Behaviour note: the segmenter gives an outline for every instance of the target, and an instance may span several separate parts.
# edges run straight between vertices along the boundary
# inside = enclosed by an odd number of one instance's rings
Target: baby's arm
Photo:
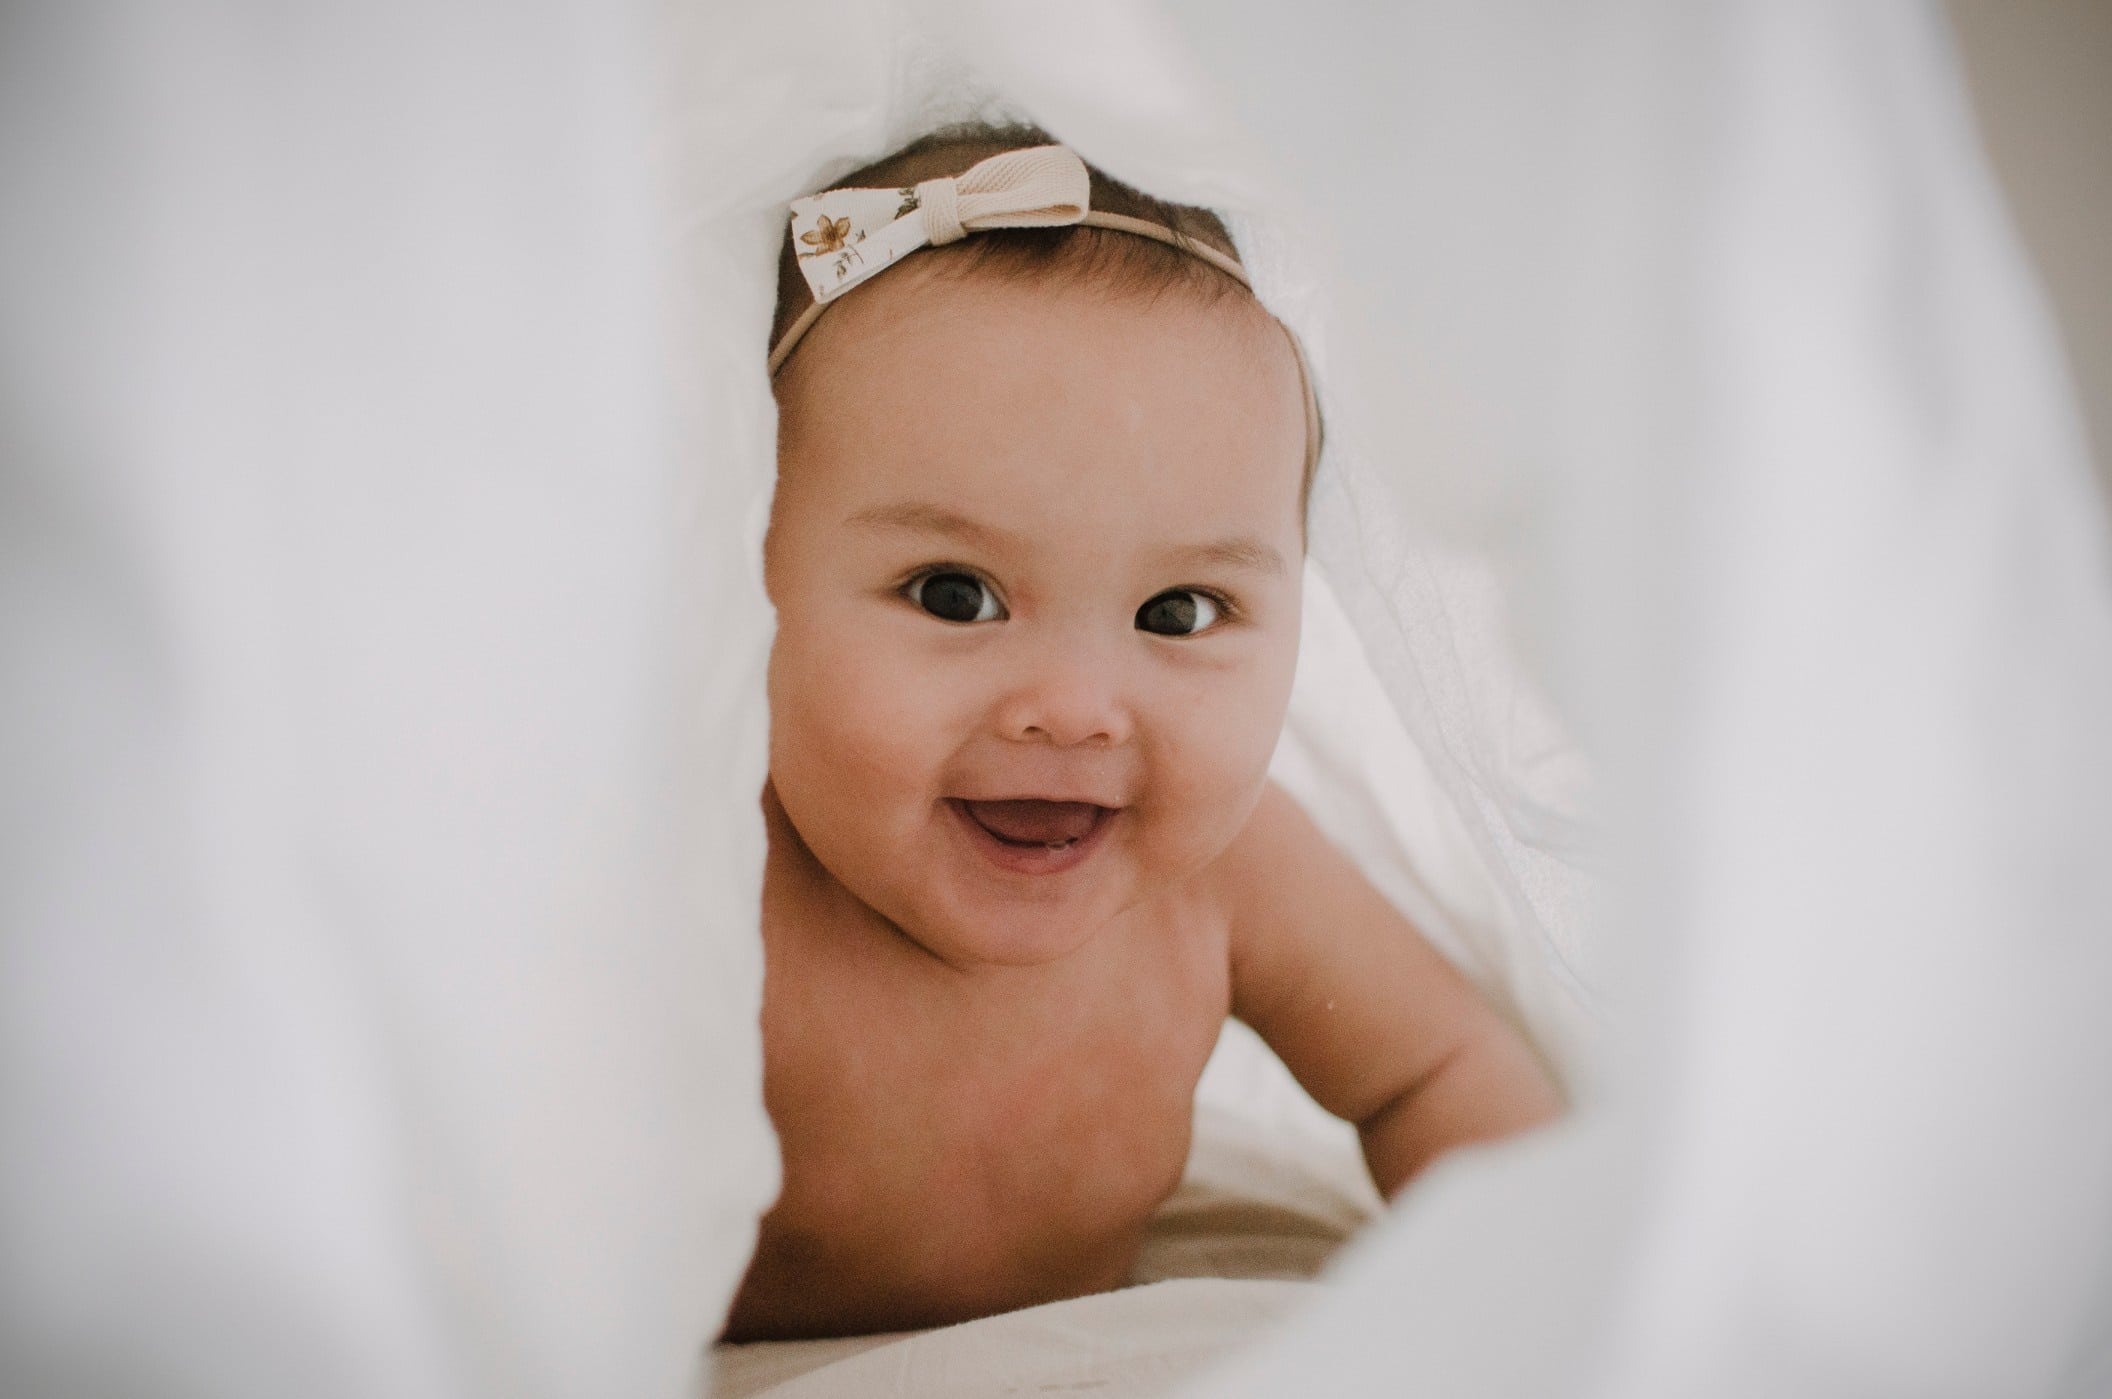
[[[1546,1121],[1561,1109],[1555,1087],[1527,1044],[1321,833],[1291,798],[1272,783],[1220,867],[1229,904],[1234,1013],[1264,1038],[1322,1107],[1358,1125],[1368,1166],[1378,1186],[1389,1197],[1440,1153],[1457,1145],[1500,1137]]]

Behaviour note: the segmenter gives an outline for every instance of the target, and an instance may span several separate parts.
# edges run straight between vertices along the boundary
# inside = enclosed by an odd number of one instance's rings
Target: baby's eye
[[[930,615],[952,623],[973,623],[1000,619],[1005,615],[992,590],[979,578],[960,571],[940,571],[921,576],[910,583],[905,591],[908,597]]]
[[[1171,589],[1156,595],[1141,606],[1136,614],[1135,625],[1140,630],[1164,636],[1187,636],[1201,633],[1222,621],[1222,610],[1218,602],[1206,594],[1187,589]]]

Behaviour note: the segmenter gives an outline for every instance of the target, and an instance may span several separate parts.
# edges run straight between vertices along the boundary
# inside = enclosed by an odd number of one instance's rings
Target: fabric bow
[[[1090,185],[1084,162],[1065,146],[1052,145],[1005,152],[984,160],[958,176],[929,179],[909,188],[832,190],[791,203],[792,231],[799,265],[817,303],[829,302],[917,248],[949,244],[974,231],[1002,228],[1060,226],[1081,223],[1089,210]]]

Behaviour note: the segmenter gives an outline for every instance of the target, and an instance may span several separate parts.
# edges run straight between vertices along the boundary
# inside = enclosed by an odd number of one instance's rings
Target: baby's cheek
[[[1157,810],[1155,841],[1165,864],[1190,873],[1223,852],[1243,826],[1264,785],[1276,735],[1265,714],[1241,713],[1231,704],[1196,708],[1170,740],[1156,747],[1151,784]]]
[[[886,784],[885,798],[925,800],[950,754],[957,748],[974,709],[949,681],[948,669],[902,645],[875,645],[872,637],[844,638],[839,645],[818,649],[810,658],[798,704],[827,761],[858,775],[860,781]]]
[[[895,918],[904,914],[886,892],[907,851],[914,848],[931,817],[927,794],[932,761],[922,749],[920,728],[906,720],[904,707],[862,668],[820,667],[798,677],[787,674],[771,747],[779,794],[793,823],[821,863],[857,896]]]
[[[844,775],[885,776],[901,768],[917,750],[917,731],[911,707],[870,668],[841,661],[834,665],[815,665],[803,678],[804,682],[789,692],[787,706],[795,712],[794,731],[811,751],[805,755],[809,760],[844,769]]]

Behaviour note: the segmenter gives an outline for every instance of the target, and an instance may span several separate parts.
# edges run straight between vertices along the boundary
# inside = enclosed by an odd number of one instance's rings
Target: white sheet
[[[292,8],[214,3],[0,6],[0,903],[0,1393],[15,1395],[601,1396],[694,1394],[703,1350],[739,1276],[777,1169],[759,1093],[757,898],[767,616],[746,529],[772,469],[760,357],[768,293],[731,255],[676,275],[648,16],[593,0],[478,11],[398,0]]]

